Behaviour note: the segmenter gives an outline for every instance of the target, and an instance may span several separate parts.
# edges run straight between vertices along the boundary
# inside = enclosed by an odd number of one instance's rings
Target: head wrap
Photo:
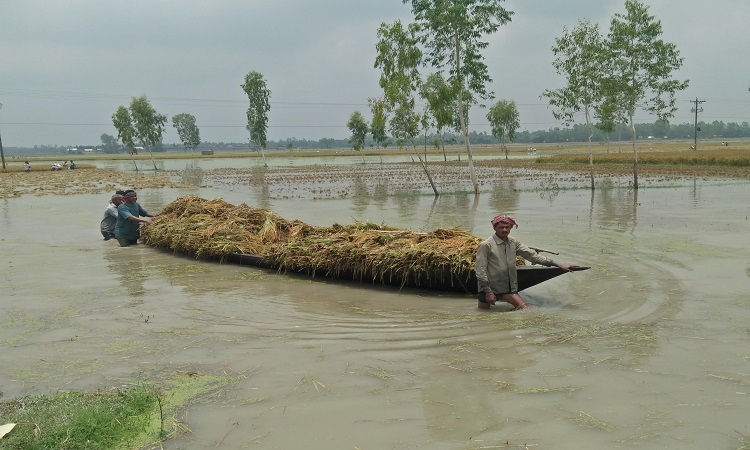
[[[516,221],[512,218],[506,215],[501,214],[492,219],[491,223],[493,227],[494,228],[497,223],[502,223],[510,225],[513,227],[518,228]]]

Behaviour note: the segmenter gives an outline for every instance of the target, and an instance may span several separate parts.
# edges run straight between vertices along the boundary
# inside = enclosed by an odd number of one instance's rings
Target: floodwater
[[[250,268],[193,260],[143,246],[125,248],[101,240],[97,228],[109,194],[0,198],[0,390],[6,399],[67,389],[102,390],[173,370],[230,374],[236,381],[210,396],[192,403],[181,417],[191,431],[163,446],[169,449],[495,449],[518,448],[551,449],[650,448],[738,449],[750,446],[750,191],[748,181],[693,181],[635,191],[624,187],[543,191],[498,187],[475,198],[472,194],[363,196],[323,200],[264,196],[264,190],[212,187],[139,191],[139,203],[154,212],[179,196],[190,194],[269,208],[281,216],[318,225],[364,220],[417,230],[459,226],[483,237],[491,234],[490,217],[501,212],[514,216],[521,226],[512,233],[527,244],[560,252],[559,261],[591,266],[591,270],[564,275],[522,293],[535,308],[515,313],[501,306],[481,312],[472,297],[315,280]]]

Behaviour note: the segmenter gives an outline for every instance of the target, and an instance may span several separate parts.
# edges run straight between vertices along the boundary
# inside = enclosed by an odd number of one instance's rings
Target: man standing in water
[[[115,228],[115,237],[122,248],[136,244],[140,236],[139,229],[141,223],[150,223],[150,220],[141,217],[153,217],[155,216],[143,209],[137,202],[137,196],[136,192],[132,190],[127,190],[123,196],[123,202],[118,207],[118,216]]]
[[[567,272],[571,271],[571,265],[556,263],[551,259],[541,255],[509,235],[512,227],[517,227],[515,220],[505,215],[497,215],[491,222],[495,233],[480,244],[477,251],[476,262],[476,274],[478,285],[478,308],[483,309],[488,309],[500,299],[513,305],[517,311],[523,309],[528,306],[518,292],[518,286],[516,264],[516,256],[520,255],[533,263],[549,266],[556,266]]]
[[[115,236],[115,228],[118,217],[118,207],[122,201],[122,194],[116,194],[111,197],[110,203],[105,210],[103,218],[100,224],[100,231],[105,241],[109,240]]]

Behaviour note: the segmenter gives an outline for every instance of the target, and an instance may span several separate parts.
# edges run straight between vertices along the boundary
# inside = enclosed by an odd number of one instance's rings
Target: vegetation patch
[[[162,381],[163,387],[159,388],[143,383],[94,393],[71,391],[35,397],[25,397],[6,402],[0,403],[0,449],[17,449],[40,450],[69,448],[74,449],[123,449],[152,447],[186,429],[177,419],[176,414],[193,400],[229,382],[229,378],[197,374],[193,372],[184,372],[171,375],[168,379]]]

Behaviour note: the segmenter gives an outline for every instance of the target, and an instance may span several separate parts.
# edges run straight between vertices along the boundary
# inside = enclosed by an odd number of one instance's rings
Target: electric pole
[[[698,128],[697,123],[698,113],[703,111],[703,108],[698,106],[706,101],[704,100],[700,100],[696,97],[694,102],[694,106],[691,110],[691,112],[694,112],[694,143],[693,150],[697,150],[697,133],[700,129]]]

